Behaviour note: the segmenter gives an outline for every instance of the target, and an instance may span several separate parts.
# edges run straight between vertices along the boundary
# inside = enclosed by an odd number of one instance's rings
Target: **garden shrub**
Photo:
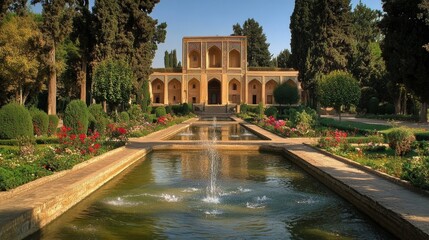
[[[248,105],[246,103],[242,103],[240,106],[240,113],[244,113],[244,114],[248,112]]]
[[[391,103],[385,103],[384,106],[384,114],[386,114],[390,115],[395,114],[395,108],[393,104]]]
[[[368,111],[368,113],[376,114],[378,113],[379,101],[377,97],[371,97],[368,102],[368,107],[367,105]]]
[[[124,111],[125,112],[121,112],[119,115],[119,122],[124,123],[129,123],[130,119],[129,115],[128,113]]]
[[[155,114],[151,114],[145,113],[143,115],[144,120],[148,122],[149,123],[153,123],[154,119],[156,119],[156,118]]]
[[[76,134],[82,133],[86,134],[88,129],[90,114],[86,105],[86,103],[81,100],[72,100],[67,106],[64,115],[64,125],[70,128],[71,128],[71,133]]]
[[[402,178],[409,181],[414,185],[421,188],[428,190],[429,190],[429,156],[428,158],[427,156],[423,158],[419,157],[412,159],[409,160],[403,163],[402,170],[402,174],[401,178]]]
[[[47,135],[48,131],[49,123],[49,118],[47,114],[43,111],[37,109],[37,111],[34,111],[32,115],[32,121],[34,134],[38,136]]]
[[[172,112],[172,106],[168,105],[165,107],[165,109],[167,114],[171,114]]]
[[[59,119],[57,115],[48,115],[48,130],[47,135],[50,136],[55,135],[57,132],[58,125],[59,123]]]
[[[162,107],[157,107],[155,110],[155,114],[157,118],[163,116],[165,116],[167,114],[166,111],[165,107],[160,106]]]
[[[90,113],[89,128],[90,128],[92,132],[97,131],[101,136],[105,135],[106,129],[109,122],[109,119],[106,113],[105,113],[101,104],[93,104],[88,107],[88,109]]]
[[[182,115],[189,115],[192,111],[192,104],[188,103],[183,103],[181,106],[182,111]]]
[[[277,108],[272,106],[266,109],[265,110],[264,114],[267,116],[271,116],[276,117],[278,112]]]
[[[390,147],[395,150],[396,155],[401,156],[402,156],[409,152],[414,141],[415,141],[415,137],[411,129],[409,129],[402,127],[398,127],[400,128],[395,128],[390,131],[387,135],[387,140],[389,144]]]
[[[0,109],[0,139],[15,139],[21,136],[33,136],[33,126],[31,116],[28,110],[23,106],[16,103],[11,103],[4,106]]]
[[[264,117],[264,106],[262,102],[261,101],[258,105],[257,110],[258,118],[261,119]]]
[[[140,105],[134,104],[129,108],[128,112],[130,120],[135,121],[142,121],[143,119],[143,112]]]
[[[26,183],[34,180],[43,176],[51,175],[51,173],[34,162],[33,164],[25,164],[19,165],[13,168],[14,169],[4,167],[0,167],[0,190],[5,191],[19,186]]]

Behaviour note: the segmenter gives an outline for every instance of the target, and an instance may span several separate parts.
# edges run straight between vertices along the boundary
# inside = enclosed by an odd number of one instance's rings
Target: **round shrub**
[[[371,97],[369,101],[368,102],[368,107],[367,105],[368,113],[374,114],[377,114],[378,113],[379,101],[377,97]]]
[[[396,155],[401,156],[402,156],[409,152],[414,141],[415,141],[415,137],[414,134],[411,129],[406,128],[402,127],[398,127],[400,128],[395,128],[388,133],[387,136],[387,140],[388,142],[390,147],[395,150]]]
[[[270,106],[272,107],[270,107],[266,109],[265,110],[264,114],[267,116],[272,116],[276,117],[278,113],[278,111],[276,107]]]
[[[72,100],[67,106],[64,115],[64,125],[71,128],[71,129],[70,133],[77,134],[83,133],[86,134],[88,129],[89,121],[90,114],[86,105],[82,100]]]
[[[99,132],[102,135],[104,135],[106,131],[107,125],[109,122],[107,115],[104,111],[102,105],[100,104],[93,104],[88,107],[88,108],[90,115],[90,121],[89,125],[90,129],[94,132],[95,131]]]
[[[289,83],[285,82],[275,88],[273,93],[276,103],[281,104],[295,104],[299,102],[299,91],[297,86]]]
[[[165,116],[167,114],[166,111],[165,107],[160,106],[162,107],[157,107],[155,110],[155,114],[157,118],[163,116]]]
[[[181,108],[182,110],[182,114],[185,115],[189,115],[192,111],[192,104],[184,103],[183,103]]]
[[[334,71],[330,73],[321,77],[317,82],[317,88],[318,98],[322,107],[333,107],[339,115],[341,121],[341,107],[343,106],[347,108],[351,105],[357,105],[359,101],[361,93],[358,81],[354,78],[352,74],[342,71]]]
[[[34,134],[38,136],[46,135],[48,132],[49,119],[48,114],[43,111],[39,110],[32,114],[32,121]]]
[[[11,103],[4,106],[0,109],[0,139],[15,139],[19,137],[23,137],[28,136],[28,137],[33,136],[33,128],[32,119],[28,110],[23,106],[16,103]]]
[[[48,136],[51,136],[56,134],[57,132],[57,128],[59,123],[59,119],[57,115],[48,115],[48,133],[47,131]]]
[[[125,112],[121,112],[119,116],[119,122],[124,123],[129,123],[130,119],[129,115],[128,113],[124,111]]]
[[[242,103],[240,106],[240,113],[243,113],[244,114],[248,112],[248,105],[246,103]]]
[[[141,105],[134,104],[129,108],[128,112],[130,120],[135,121],[142,121],[143,116],[143,112],[140,106]]]

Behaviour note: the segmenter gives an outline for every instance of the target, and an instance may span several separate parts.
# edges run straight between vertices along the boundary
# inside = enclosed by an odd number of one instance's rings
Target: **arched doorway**
[[[248,104],[257,104],[262,101],[262,84],[258,80],[254,79],[248,84]]]
[[[200,103],[200,82],[196,79],[194,78],[190,80],[188,84],[188,103]]]
[[[229,83],[229,102],[237,104],[240,104],[241,100],[241,86],[240,82],[236,79],[234,77]]]
[[[159,79],[154,79],[156,80],[152,81],[152,103],[159,104],[164,104],[164,83]]]
[[[173,79],[169,82],[168,87],[168,92],[169,104],[176,104],[181,103],[181,84],[177,79]]]
[[[208,82],[208,104],[221,104],[221,82],[217,79],[213,79]]]
[[[274,95],[273,97],[274,90],[277,86],[278,85],[276,81],[271,79],[266,84],[265,90],[266,94],[266,104],[274,104]]]

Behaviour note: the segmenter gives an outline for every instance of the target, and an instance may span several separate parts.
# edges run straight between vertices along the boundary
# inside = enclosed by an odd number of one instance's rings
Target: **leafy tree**
[[[284,82],[276,87],[273,92],[274,98],[276,103],[281,104],[294,104],[298,103],[299,99],[299,94],[298,89],[297,87],[286,82]]]
[[[15,95],[16,99],[20,104],[24,104],[30,93],[37,93],[41,90],[43,83],[39,75],[43,66],[40,59],[42,40],[42,35],[38,28],[34,15],[30,14],[22,17],[16,15],[12,16],[0,26],[0,77],[7,90],[11,90]]]
[[[349,70],[358,80],[362,86],[367,86],[375,89],[379,92],[382,92],[386,86],[386,81],[383,81],[386,73],[384,59],[382,58],[379,40],[382,39],[381,31],[378,25],[380,20],[381,12],[377,10],[372,10],[365,5],[359,2],[351,14],[352,31],[353,39],[353,49],[349,63]]]
[[[351,105],[358,105],[361,93],[358,81],[349,73],[342,71],[333,71],[319,79],[317,85],[317,89],[318,95],[320,102],[323,107],[333,107],[338,112],[340,121],[341,121],[341,106],[349,107]]]
[[[247,36],[247,61],[249,66],[256,67],[266,67],[270,66],[271,59],[271,55],[269,51],[269,46],[266,36],[263,32],[263,28],[259,24],[259,23],[252,18],[247,19],[241,28],[239,23],[233,25],[233,36]]]
[[[423,0],[419,7],[423,12],[421,15],[421,16],[429,27],[429,0]],[[429,50],[429,43],[428,43],[423,47],[425,47],[428,52]]]
[[[2,21],[7,14],[9,10],[10,10],[16,13],[17,15],[22,16],[26,15],[28,11],[27,10],[27,5],[26,7],[27,1],[28,0],[2,0],[0,3],[0,22]]]
[[[93,79],[94,87],[93,92],[94,98],[98,101],[107,103],[113,107],[116,111],[118,106],[129,101],[132,88],[132,72],[130,68],[126,62],[119,60],[105,60],[95,67]]]
[[[288,49],[284,49],[286,50],[281,51],[277,57],[276,56],[277,63],[277,67],[282,68],[289,68],[291,66],[290,63],[290,58],[291,54],[289,50]]]
[[[43,18],[43,23],[41,27],[42,33],[48,50],[47,63],[49,66],[48,93],[48,114],[56,114],[57,81],[56,60],[56,46],[64,40],[72,30],[72,22],[74,11],[73,0],[32,0],[31,3],[34,4],[40,3],[43,8],[42,14]]]
[[[180,60],[177,65],[177,68],[182,68],[182,65]]]
[[[119,31],[118,20],[118,16],[120,9],[117,1],[113,0],[96,0],[94,6],[93,11],[94,17],[94,21],[95,29],[98,29],[95,33],[95,40],[94,53],[95,61],[100,62],[106,59],[114,57],[115,55],[114,51],[116,39]]]
[[[383,9],[385,13],[384,17],[381,22],[381,28],[385,36],[383,43],[383,55],[386,61],[389,75],[395,77],[404,83],[407,88],[418,97],[421,102],[420,121],[427,122],[427,104],[429,101],[429,70],[429,53],[423,48],[429,38],[429,27],[425,18],[423,17],[426,12],[421,8],[427,3],[420,0],[410,0],[412,1],[403,0],[393,1],[383,0]]]

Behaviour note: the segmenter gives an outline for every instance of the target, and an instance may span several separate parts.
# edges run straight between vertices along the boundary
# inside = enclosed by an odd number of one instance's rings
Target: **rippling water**
[[[218,191],[217,201],[207,201],[207,189],[209,177],[210,162],[206,155],[196,152],[155,152],[146,157],[142,162],[116,178],[29,239],[185,239],[206,238],[223,239],[227,238],[240,239],[393,239],[390,235],[344,200],[336,195],[303,171],[280,156],[255,152],[220,152],[219,171],[217,183]]]

